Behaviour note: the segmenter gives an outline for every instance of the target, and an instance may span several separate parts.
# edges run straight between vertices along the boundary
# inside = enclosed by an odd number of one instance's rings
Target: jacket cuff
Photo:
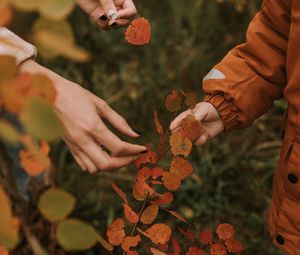
[[[36,57],[37,53],[37,52],[36,48],[19,37],[6,28],[0,26],[0,55],[10,55],[16,57],[17,63],[20,64],[28,59]]]
[[[237,128],[239,124],[239,116],[237,107],[231,102],[226,100],[224,96],[220,94],[218,95],[207,94],[204,98],[204,101],[209,103],[213,105],[216,108],[219,113],[224,124],[225,130],[226,131],[228,131],[233,130]]]

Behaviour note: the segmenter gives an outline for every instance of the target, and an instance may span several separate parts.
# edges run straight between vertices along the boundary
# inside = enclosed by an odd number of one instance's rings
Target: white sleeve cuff
[[[30,58],[36,57],[37,53],[36,47],[28,43],[18,36],[16,35],[6,28],[0,26],[0,55],[10,55],[16,57],[17,63],[19,64]]]

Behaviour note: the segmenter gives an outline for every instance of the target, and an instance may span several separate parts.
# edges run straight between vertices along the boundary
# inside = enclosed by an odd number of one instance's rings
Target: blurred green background
[[[48,67],[65,77],[80,84],[106,100],[115,109],[125,116],[133,127],[141,133],[140,143],[148,143],[156,139],[153,123],[153,110],[157,110],[163,123],[168,125],[170,118],[164,108],[164,99],[172,89],[181,89],[187,91],[196,91],[200,102],[203,95],[201,89],[201,81],[204,75],[234,46],[243,41],[247,26],[261,4],[259,0],[147,0],[137,0],[136,4],[140,15],[147,18],[152,26],[152,39],[150,45],[139,47],[130,46],[124,39],[124,29],[106,32],[99,29],[80,9],[76,9],[69,19],[74,29],[78,44],[92,52],[92,60],[86,64],[77,64],[63,58],[57,58],[52,60],[38,59],[40,63]],[[194,150],[191,159],[196,172],[189,180],[185,181],[181,189],[175,193],[175,200],[171,207],[176,209],[200,228],[213,227],[220,222],[229,222],[236,226],[238,238],[242,240],[246,247],[244,254],[266,255],[282,253],[273,247],[267,231],[266,220],[268,204],[270,200],[273,174],[276,168],[281,141],[280,130],[285,103],[279,100],[269,112],[258,120],[251,128],[222,135],[205,146]],[[91,222],[102,234],[115,216],[122,214],[122,204],[111,188],[111,183],[116,182],[125,190],[129,191],[134,181],[135,171],[132,167],[93,176],[80,171],[62,142],[54,146],[52,152],[53,161],[57,168],[57,184],[77,196],[79,203],[73,215]],[[19,13],[12,30],[22,34],[28,33],[18,23],[29,24],[35,20],[35,15]],[[99,246],[92,251],[81,254],[102,254]],[[20,247],[20,254],[26,254],[26,248]]]

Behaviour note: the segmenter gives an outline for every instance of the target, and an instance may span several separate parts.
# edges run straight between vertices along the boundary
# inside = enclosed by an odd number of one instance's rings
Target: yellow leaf
[[[75,6],[75,1],[73,0],[40,0],[40,4],[38,5],[38,9],[41,15],[42,15],[47,18],[54,20],[61,20],[65,18],[71,13]]]

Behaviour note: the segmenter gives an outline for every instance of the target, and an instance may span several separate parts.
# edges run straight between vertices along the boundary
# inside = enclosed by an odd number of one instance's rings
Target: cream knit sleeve
[[[16,57],[18,65],[28,59],[35,57],[37,55],[37,51],[35,47],[22,39],[18,36],[6,28],[0,26],[0,55],[11,55]]]

